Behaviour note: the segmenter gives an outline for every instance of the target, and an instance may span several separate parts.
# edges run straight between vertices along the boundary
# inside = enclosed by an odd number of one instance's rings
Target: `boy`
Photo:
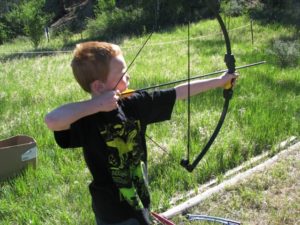
[[[175,100],[188,98],[187,83],[179,85],[174,88],[160,91],[155,91],[150,94],[144,91],[138,92],[127,98],[120,98],[120,94],[128,88],[130,78],[126,70],[126,64],[120,48],[116,45],[103,42],[85,42],[77,45],[74,53],[74,57],[71,64],[74,76],[81,87],[92,96],[90,100],[72,103],[61,106],[46,115],[45,120],[46,124],[54,133],[56,141],[60,147],[65,148],[82,147],[86,163],[94,179],[89,187],[92,198],[92,204],[98,225],[113,224],[126,225],[150,224],[148,211],[150,204],[150,199],[147,184],[147,156],[145,136],[147,125],[153,123],[170,119]],[[213,88],[221,87],[236,78],[236,74],[225,74],[216,78],[191,82],[190,90],[191,96]]]

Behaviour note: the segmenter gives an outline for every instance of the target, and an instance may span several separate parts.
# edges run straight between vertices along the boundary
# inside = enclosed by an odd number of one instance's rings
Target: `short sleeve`
[[[82,147],[83,145],[82,136],[80,133],[80,131],[82,131],[81,125],[82,121],[80,119],[72,124],[71,125],[70,129],[66,130],[58,131],[54,131],[54,137],[56,141],[57,144],[62,148],[71,148]]]
[[[124,102],[124,110],[130,110],[134,111],[138,114],[136,116],[147,124],[149,124],[169,120],[171,117],[176,98],[176,93],[174,88],[164,90],[156,91],[149,93],[145,91],[138,92],[129,98]]]

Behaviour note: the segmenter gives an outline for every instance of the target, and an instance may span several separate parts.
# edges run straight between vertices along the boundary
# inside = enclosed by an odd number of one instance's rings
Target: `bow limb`
[[[218,134],[223,124],[226,117],[229,105],[230,99],[231,99],[233,94],[232,85],[230,84],[229,86],[225,88],[223,92],[223,96],[225,99],[222,112],[220,118],[214,131],[209,140],[200,153],[192,163],[189,162],[189,159],[184,159],[181,161],[181,165],[190,172],[192,172],[210,148]],[[216,10],[216,6],[212,3],[216,1],[206,0],[206,2],[208,6],[214,14],[218,21],[222,30],[223,35],[225,40],[226,48],[226,52],[224,60],[227,67],[229,73],[234,73],[235,71],[235,60],[234,56],[231,51],[231,45],[229,36],[225,25],[222,18]]]

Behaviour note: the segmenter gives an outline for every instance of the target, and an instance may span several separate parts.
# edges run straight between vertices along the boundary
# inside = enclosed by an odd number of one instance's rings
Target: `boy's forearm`
[[[92,114],[93,114],[100,110],[93,104],[92,100],[88,100],[86,101],[71,103],[67,104],[60,107],[47,114],[45,118],[45,122],[50,130],[56,131],[69,129],[71,124],[79,119]]]
[[[202,92],[208,91],[208,90],[224,86],[224,82],[221,77],[218,77],[210,79],[202,80],[191,81],[190,84],[190,96],[196,95]],[[186,99],[188,96],[188,83],[185,83],[177,86],[175,86],[176,94],[177,99]]]
[[[80,102],[70,103],[62,106],[58,108],[47,114],[45,118],[45,122],[50,130],[56,131],[69,129],[71,124],[83,117],[94,114],[101,111],[106,112],[111,111],[117,108],[118,106],[119,93],[116,91],[109,91],[96,96],[92,96],[92,99]]]

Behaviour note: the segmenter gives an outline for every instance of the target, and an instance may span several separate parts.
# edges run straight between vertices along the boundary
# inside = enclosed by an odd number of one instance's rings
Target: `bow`
[[[225,72],[234,73],[236,69],[235,65],[235,60],[234,56],[231,51],[231,46],[229,36],[225,25],[220,15],[216,10],[215,1],[214,2],[207,0],[205,1],[211,10],[215,15],[220,25],[225,40],[226,48],[226,52],[224,60],[227,67],[227,70],[221,70],[205,74],[192,77],[189,76],[187,79],[183,79],[169,82],[135,90],[128,90],[121,94],[121,96],[126,96],[130,95],[135,92],[139,91],[143,91],[151,89],[158,88],[169,85],[179,83],[186,81],[190,82],[190,80],[202,78]],[[209,140],[200,153],[192,163],[190,163],[189,156],[189,142],[188,145],[188,150],[187,159],[182,159],[180,164],[190,172],[192,172],[207,152],[213,143],[219,132],[225,120],[230,100],[233,94],[232,86],[231,82],[226,85],[223,94],[224,99],[225,99],[222,112],[219,120],[216,127]],[[150,39],[155,29],[154,28],[146,39],[142,46],[138,51],[134,58],[129,65],[118,82],[116,84],[114,90],[122,79],[132,65],[147,43]],[[260,62],[254,63],[238,67],[237,69],[242,69],[263,64],[267,61],[262,61]],[[162,150],[166,152],[166,150],[151,138],[147,136],[150,140]],[[188,130],[188,137],[190,137],[190,133]],[[157,21],[156,24],[157,27]]]
[[[187,171],[192,172],[207,152],[211,146],[218,134],[223,124],[226,117],[227,112],[230,100],[231,99],[233,94],[232,85],[228,84],[225,88],[223,92],[224,102],[223,109],[219,120],[216,127],[209,140],[200,153],[195,159],[192,163],[190,163],[189,156],[189,148],[188,150],[187,159],[182,159],[181,162],[181,166],[183,166]],[[228,73],[234,73],[235,71],[235,60],[234,56],[231,51],[231,45],[229,36],[225,25],[221,17],[217,11],[216,12],[216,8],[215,1],[206,0],[207,5],[214,14],[220,25],[224,38],[226,46],[226,52],[224,60],[228,70]]]

